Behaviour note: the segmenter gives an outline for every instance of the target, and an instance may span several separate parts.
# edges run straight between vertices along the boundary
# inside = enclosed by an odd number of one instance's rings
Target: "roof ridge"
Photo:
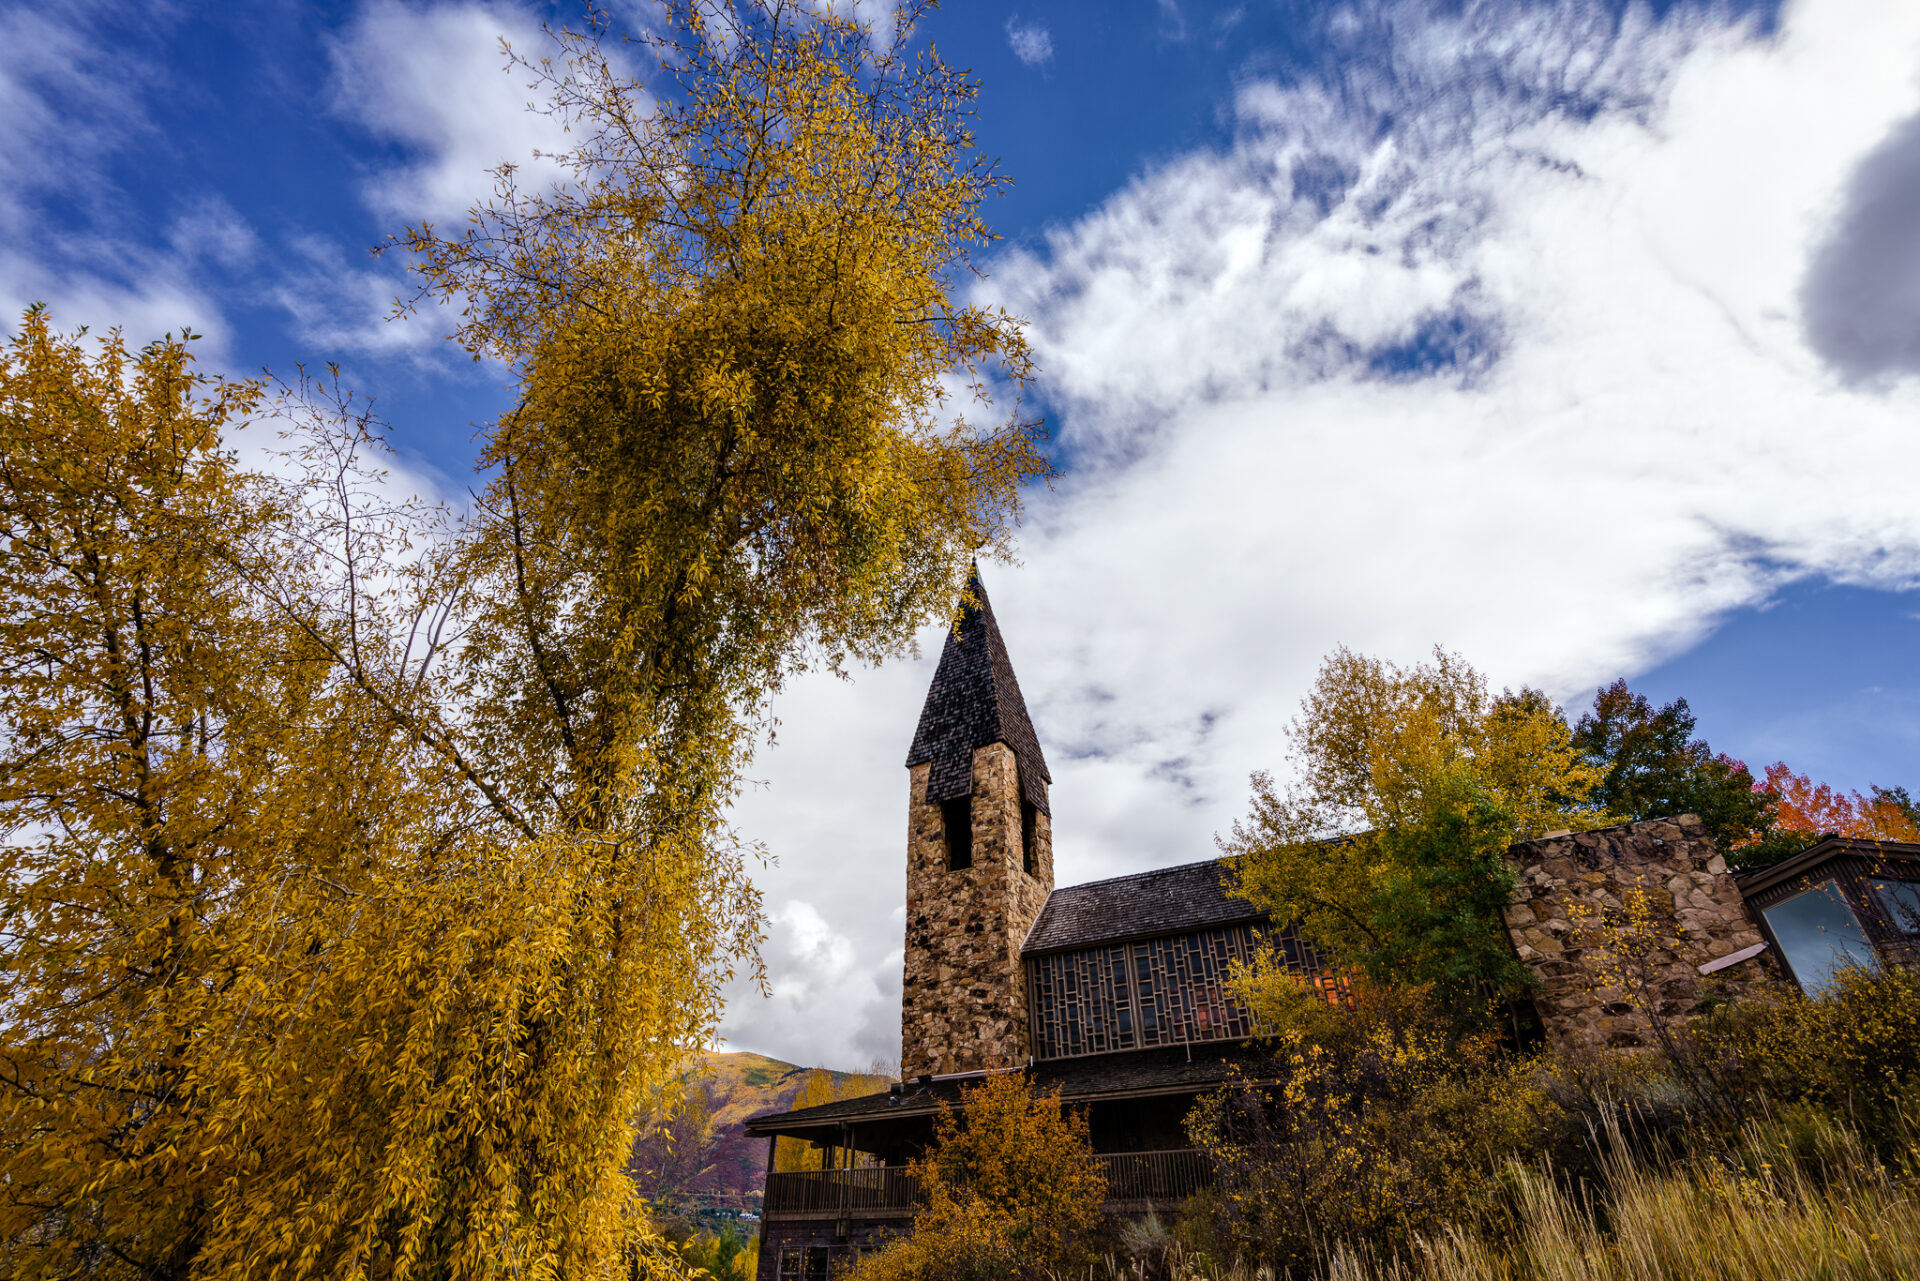
[[[1239,855],[1224,855],[1216,857],[1162,867],[1091,881],[1077,882],[1070,885],[1054,887],[1050,894],[1087,887],[1107,885],[1195,868],[1211,863],[1216,864],[1242,857]]]
[[[1034,923],[1022,941],[1022,954],[1040,954],[1126,940],[1150,938],[1265,919],[1269,914],[1238,894],[1228,883],[1231,855],[1058,887],[1049,893]]]

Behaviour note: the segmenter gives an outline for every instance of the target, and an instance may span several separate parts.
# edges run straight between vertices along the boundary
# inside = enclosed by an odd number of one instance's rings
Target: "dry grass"
[[[1749,1126],[1735,1151],[1666,1168],[1622,1156],[1609,1164],[1606,1195],[1593,1198],[1570,1192],[1537,1169],[1511,1167],[1512,1219],[1510,1230],[1486,1235],[1447,1230],[1417,1241],[1410,1257],[1386,1261],[1340,1247],[1331,1252],[1319,1272],[1320,1281],[1872,1281],[1920,1276],[1920,1206],[1913,1183],[1891,1173],[1849,1133],[1822,1125],[1809,1148],[1804,1132],[1796,1143],[1781,1126]],[[1219,1265],[1171,1244],[1157,1269],[1110,1259],[1093,1281],[1278,1281],[1265,1269]]]

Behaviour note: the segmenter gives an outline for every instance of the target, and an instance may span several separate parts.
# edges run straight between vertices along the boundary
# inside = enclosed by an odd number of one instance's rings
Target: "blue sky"
[[[1409,661],[1439,642],[1462,650],[1499,684],[1541,684],[1574,708],[1622,673],[1658,699],[1687,696],[1715,747],[1850,786],[1920,782],[1920,485],[1920,12],[1880,0],[1739,4],[1393,0],[1111,0],[1107,3],[951,3],[919,32],[982,81],[979,137],[1016,183],[991,212],[1002,236],[979,294],[1030,319],[1063,481],[1033,499],[1018,566],[989,567],[988,580],[1053,770],[1063,881],[1203,858],[1243,804],[1249,770],[1285,767],[1284,727],[1320,656],[1339,643]],[[471,425],[503,407],[506,373],[448,348],[443,318],[383,319],[405,276],[367,250],[408,221],[453,219],[486,188],[485,167],[558,141],[496,53],[500,36],[538,52],[538,23],[575,10],[531,3],[0,3],[0,306],[46,299],[61,324],[204,332],[210,364],[237,373],[336,360],[391,422],[399,482],[458,499],[469,473]],[[903,754],[938,644],[924,656],[849,682],[803,678],[780,700],[781,743],[759,756],[738,820],[781,858],[768,872],[774,998],[740,997],[727,1025],[736,1045],[850,1065],[890,1049],[897,1009]],[[859,0],[859,12],[887,21],[888,0]]]

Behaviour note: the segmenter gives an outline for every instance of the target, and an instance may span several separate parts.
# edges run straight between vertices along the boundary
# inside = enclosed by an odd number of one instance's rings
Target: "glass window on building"
[[[1833,985],[1835,973],[1852,964],[1868,969],[1877,968],[1877,957],[1859,921],[1836,882],[1827,880],[1764,910],[1766,921],[1794,977],[1808,995],[1820,995]]]
[[[1875,879],[1870,883],[1890,922],[1897,931],[1906,935],[1920,935],[1920,883],[1908,881]]]
[[[805,1247],[789,1247],[782,1250],[778,1274],[780,1281],[829,1281],[832,1250],[827,1246],[814,1245]]]

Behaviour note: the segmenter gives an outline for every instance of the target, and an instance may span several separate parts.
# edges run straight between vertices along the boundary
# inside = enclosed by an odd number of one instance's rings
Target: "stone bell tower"
[[[1020,950],[1053,885],[1047,768],[976,566],[960,623],[948,634],[909,754],[910,783],[902,1025],[902,1076],[938,1074],[1025,1063],[1030,1053],[1027,998]]]

